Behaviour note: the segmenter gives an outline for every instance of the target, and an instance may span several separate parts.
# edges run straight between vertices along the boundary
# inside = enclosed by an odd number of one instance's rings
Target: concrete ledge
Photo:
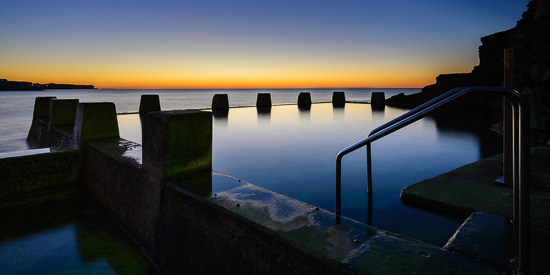
[[[457,213],[463,215],[468,215],[475,211],[501,216],[508,220],[512,219],[512,188],[494,184],[494,180],[502,175],[502,155],[499,154],[464,166],[430,179],[416,183],[402,190],[401,197],[405,203],[447,213]],[[530,217],[531,249],[531,272],[545,274],[550,270],[550,252],[548,248],[550,244],[550,202],[550,167],[548,163],[550,156],[550,146],[541,146],[530,148],[531,171],[530,176],[531,198]]]
[[[335,224],[336,216],[332,213],[222,174],[213,173],[211,179],[212,191],[201,189],[201,195],[197,195],[195,187],[208,183],[208,178],[188,179],[175,179],[168,182],[163,194],[164,201],[161,221],[165,222],[159,235],[167,239],[159,242],[159,251],[164,255],[172,253],[173,262],[179,259],[188,259],[203,272],[251,270],[262,273],[323,273],[393,274],[406,273],[433,274],[437,273],[450,274],[480,273],[484,274],[501,273],[489,267],[466,258],[461,258],[446,250],[368,226],[343,217],[342,224]],[[215,251],[203,252],[202,247],[216,247]],[[209,265],[210,260],[217,262],[218,266]]]
[[[16,152],[9,154],[4,154],[0,156],[0,193],[0,200],[10,200],[20,198],[34,192],[39,192],[44,190],[61,189],[69,188],[77,186],[79,175],[82,153],[78,150],[48,148],[39,150],[29,150],[22,152]]]
[[[317,274],[330,273],[335,274],[344,272],[346,268],[335,262],[323,257],[317,256],[298,244],[280,236],[267,228],[260,226],[249,220],[209,200],[168,184],[163,191],[163,198],[161,220],[159,235],[159,247],[158,254],[161,258],[159,264],[162,270],[168,273],[180,274],[185,273],[203,273],[207,274],[226,273],[239,273],[245,271],[251,273],[278,274]],[[186,264],[181,264],[183,258]]]
[[[503,269],[508,269],[510,264],[509,260],[513,258],[512,233],[512,224],[500,216],[479,212],[473,212],[448,242],[444,248],[459,254],[466,255],[493,265]]]
[[[494,184],[494,179],[498,178],[502,171],[502,161],[501,154],[478,161],[474,164],[466,165],[449,172],[427,180],[408,186],[401,191],[401,198],[403,202],[413,205],[423,206],[435,210],[455,214],[466,217],[475,211],[479,211],[494,214],[511,219],[512,215],[512,190],[508,187],[498,186]]]

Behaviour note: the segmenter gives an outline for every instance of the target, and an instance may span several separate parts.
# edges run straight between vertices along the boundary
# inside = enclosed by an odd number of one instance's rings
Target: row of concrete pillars
[[[54,134],[54,130],[61,129],[65,132],[73,134],[70,141],[71,145],[78,146],[82,143],[82,139],[93,138],[103,138],[109,136],[118,136],[118,127],[113,126],[106,130],[105,125],[116,125],[116,110],[113,103],[103,103],[85,104],[79,103],[79,99],[58,99],[55,97],[37,97],[35,103],[33,117],[33,121],[39,117],[43,122],[40,131],[32,131],[38,133],[48,132],[48,134],[35,137],[28,137],[28,141],[41,141],[35,146],[51,145],[51,142],[47,141],[45,137]],[[139,113],[144,114],[153,111],[161,111],[159,95],[142,95],[139,108]],[[109,113],[110,115],[100,119],[104,122],[95,128],[81,127],[78,121],[83,120],[88,113]],[[228,94],[215,94],[212,100],[212,110],[215,114],[221,112],[227,112],[229,108]],[[257,96],[256,106],[259,112],[270,112],[272,106],[271,93],[258,93]],[[312,102],[310,92],[303,92],[298,95],[297,105],[300,109],[310,109]],[[332,98],[332,103],[334,107],[344,107],[346,102],[345,93],[341,91],[334,91]],[[385,106],[385,96],[383,92],[373,92],[371,96],[371,105],[375,107]],[[108,117],[112,120],[110,123],[105,123]],[[87,125],[95,125],[91,123]]]
[[[139,113],[142,114],[152,111],[161,111],[159,96],[157,95],[142,95],[139,109]],[[227,94],[214,94],[211,107],[213,111],[229,109],[229,102]],[[256,107],[260,110],[270,110],[272,106],[271,93],[257,93]],[[310,109],[312,102],[310,92],[302,92],[298,94],[297,104],[300,109]],[[334,91],[332,97],[332,103],[334,107],[344,107],[346,102],[345,92],[341,91]],[[371,104],[375,107],[380,107],[385,106],[385,94],[382,92],[373,92],[371,95]]]
[[[87,140],[114,137],[119,137],[119,132],[116,109],[114,103],[107,102],[95,103],[79,103],[79,99],[58,99],[55,97],[36,97],[33,113],[33,122],[26,141],[34,148],[65,146],[69,146],[80,147],[83,142]]]

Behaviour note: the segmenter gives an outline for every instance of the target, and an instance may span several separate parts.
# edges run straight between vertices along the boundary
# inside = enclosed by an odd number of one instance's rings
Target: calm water
[[[219,93],[228,93],[230,106],[248,106],[255,105],[257,92],[271,92],[273,104],[296,103],[299,92],[310,92],[314,102],[331,100],[333,89],[283,89],[281,90],[61,90],[0,92],[0,128],[2,132],[0,136],[0,153],[28,149],[25,140],[31,123],[35,96],[55,96],[59,98],[77,98],[82,102],[114,102],[118,112],[126,112],[139,111],[140,94],[159,94],[162,109],[209,108],[214,94]],[[421,89],[336,89],[345,92],[348,101],[370,101],[370,92],[384,91],[387,97],[403,92],[407,94],[419,92]]]
[[[78,190],[71,190],[30,198],[15,202],[0,202],[0,274],[155,274],[155,270],[142,256],[139,250],[114,221],[109,218],[101,209]]]
[[[345,108],[333,109],[331,104],[314,104],[309,111],[299,110],[296,105],[273,107],[271,113],[258,113],[256,108],[236,108],[230,110],[228,116],[214,118],[213,169],[308,203],[333,211],[334,201],[335,156],[339,150],[365,137],[370,130],[408,111],[387,107],[381,111],[372,111],[369,104],[346,104]],[[399,198],[400,189],[423,179],[429,178],[498,152],[500,139],[487,130],[479,130],[474,119],[468,119],[457,127],[445,120],[428,117],[373,144],[373,168],[374,192],[372,213],[367,213],[365,150],[360,150],[345,157],[343,163],[343,215],[364,222],[368,219],[374,226],[442,246],[463,220],[441,216],[403,205]],[[163,109],[200,108],[210,107],[212,96],[216,93],[228,93],[231,106],[254,105],[257,92],[271,92],[274,104],[285,103],[295,103],[299,92],[311,91],[313,101],[330,101],[334,89],[321,90],[82,90],[78,91],[62,90],[53,90],[41,92],[0,92],[0,123],[3,133],[0,137],[0,152],[28,149],[25,140],[31,121],[35,96],[56,96],[60,98],[79,98],[81,102],[104,101],[115,102],[118,112],[130,112],[138,110],[140,94],[159,94]],[[419,89],[345,89],[347,101],[369,102],[372,91],[384,91],[387,97],[402,92],[408,94],[419,92]],[[141,138],[138,115],[119,115],[121,134],[124,138],[139,142]],[[74,229],[66,228],[66,233]],[[47,236],[52,232],[42,232]]]
[[[213,169],[302,201],[333,211],[335,202],[335,155],[343,148],[365,137],[370,130],[408,111],[390,107],[374,112],[369,104],[346,104],[346,108],[333,108],[331,103],[313,104],[311,110],[305,111],[291,105],[273,107],[271,113],[258,113],[255,107],[230,109],[227,117],[214,117],[213,158]],[[374,191],[372,213],[367,215],[366,170],[365,150],[359,150],[346,156],[343,161],[342,203],[343,215],[364,222],[369,218],[371,225],[441,246],[448,240],[463,220],[434,214],[404,205],[399,198],[401,188],[440,174],[498,152],[500,137],[486,129],[476,127],[476,120],[467,118],[456,128],[448,128],[449,121],[428,117],[373,144],[373,187]],[[131,115],[118,115],[122,137],[141,143],[139,115]]]

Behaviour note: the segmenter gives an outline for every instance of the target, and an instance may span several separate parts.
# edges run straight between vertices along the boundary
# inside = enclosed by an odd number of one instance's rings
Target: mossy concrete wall
[[[78,99],[57,99],[54,97],[37,97],[35,101],[35,106],[32,123],[27,138],[27,143],[33,148],[60,147],[70,145],[73,137],[73,131],[76,115],[77,106],[79,101]]]
[[[33,113],[33,120],[36,118],[46,118],[49,116],[50,110],[50,100],[55,99],[57,98],[55,97],[36,97],[35,100],[34,108]]]
[[[84,153],[81,182],[93,195],[124,227],[137,241],[141,245],[151,253],[155,251],[156,243],[156,226],[159,209],[161,184],[160,179],[154,180],[150,179],[137,164],[131,160],[121,157],[126,149],[128,142],[118,138],[102,139],[88,142],[84,149]]]
[[[67,126],[70,130],[74,126],[76,114],[77,106],[80,100],[76,99],[50,99],[49,118],[49,125],[52,127],[60,127]]]
[[[78,181],[81,161],[81,154],[79,150],[64,151],[45,153],[15,157],[0,158],[0,200],[6,200],[23,197],[31,193],[59,188],[60,189],[76,186]]]
[[[197,273],[204,274],[250,273],[263,274],[341,274],[346,268],[333,261],[328,260],[302,248],[298,244],[285,239],[268,229],[207,201],[191,193],[180,190],[167,184],[163,189],[161,212],[159,223],[159,238],[157,255],[161,256],[158,262],[164,272],[171,274]]]
[[[161,178],[169,178],[182,176],[204,170],[212,170],[212,113],[201,111],[168,111],[164,112],[151,112],[146,115],[142,121],[143,159],[143,168],[154,177]]]

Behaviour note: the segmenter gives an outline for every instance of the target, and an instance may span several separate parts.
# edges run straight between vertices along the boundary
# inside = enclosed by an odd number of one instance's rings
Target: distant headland
[[[28,82],[16,81],[10,81],[6,79],[0,79],[0,91],[36,91],[48,89],[97,89],[92,85],[87,85],[65,84],[60,84],[52,83],[44,84]]]

